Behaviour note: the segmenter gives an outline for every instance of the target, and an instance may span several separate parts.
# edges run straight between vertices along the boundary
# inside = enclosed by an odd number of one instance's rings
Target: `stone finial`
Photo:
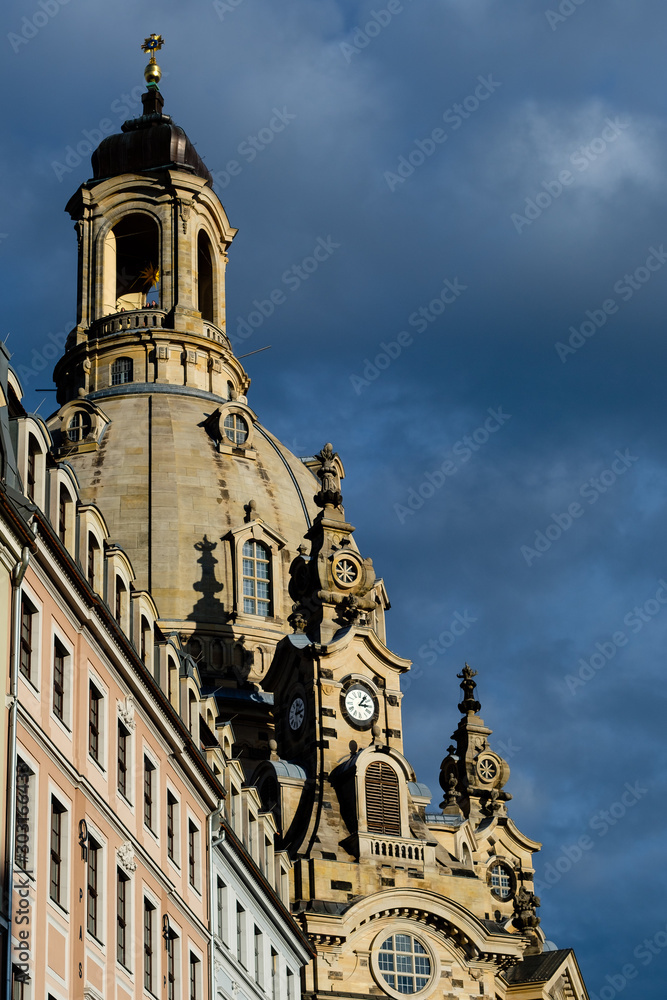
[[[256,515],[257,507],[256,501],[254,499],[250,499],[248,503],[244,505],[244,509],[246,513],[245,518],[245,522],[248,523],[255,519]]]
[[[472,670],[466,662],[462,672],[456,676],[462,681],[460,686],[463,691],[464,695],[462,702],[458,705],[459,711],[465,714],[475,714],[479,712],[481,708],[480,702],[476,699],[475,694],[476,684],[473,679],[477,675],[477,671]]]
[[[277,743],[274,738],[268,741],[269,752],[270,750],[270,760],[275,761],[279,760],[280,758],[277,752]]]
[[[317,470],[316,474],[321,483],[320,489],[314,498],[316,504],[321,507],[329,506],[338,507],[342,504],[342,495],[340,491],[340,484],[335,462],[337,455],[334,451],[331,443],[327,443],[317,456],[320,462],[320,466]]]

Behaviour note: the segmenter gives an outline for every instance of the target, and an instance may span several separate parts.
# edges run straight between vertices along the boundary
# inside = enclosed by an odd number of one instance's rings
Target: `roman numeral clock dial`
[[[294,732],[298,731],[302,726],[305,716],[305,705],[303,699],[297,695],[293,700],[290,706],[288,714],[288,719],[291,730]]]
[[[355,728],[364,729],[369,728],[378,716],[378,702],[373,692],[363,684],[356,681],[344,688],[341,699],[343,712],[347,719]]]

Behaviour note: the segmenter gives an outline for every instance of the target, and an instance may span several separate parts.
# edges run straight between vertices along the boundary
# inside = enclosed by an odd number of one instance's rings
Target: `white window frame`
[[[160,831],[160,796],[159,792],[160,780],[159,758],[145,742],[142,742],[142,789],[141,793],[142,819],[143,829],[149,832],[158,842]],[[144,804],[145,758],[147,758],[153,766],[151,770],[153,775],[151,786],[151,819],[154,825],[154,828],[149,827],[145,821]]]
[[[34,881],[36,877],[37,849],[36,832],[39,828],[38,806],[39,802],[39,768],[34,759],[19,742],[17,746],[17,794],[19,789],[19,766],[22,761],[29,769],[30,773],[27,803],[19,802],[17,797],[16,805],[17,813],[16,818],[18,822],[18,810],[22,807],[27,807],[25,815],[27,845],[27,850],[25,854],[26,869],[20,869],[22,874]],[[16,850],[16,824],[15,829],[12,833]]]
[[[167,858],[169,863],[180,872],[181,870],[181,801],[175,790],[168,781],[166,788],[165,832],[165,841],[167,845]],[[167,812],[170,794],[175,801],[175,806],[174,841],[174,858],[170,857],[168,852],[167,831]]]
[[[31,676],[29,680],[20,670],[20,660],[17,668],[19,681],[27,685],[28,690],[35,696],[40,697],[42,668],[42,629],[44,617],[44,605],[37,597],[33,589],[24,581],[21,587],[21,600],[25,596],[36,609],[32,615],[31,634]],[[22,613],[19,627],[22,628]]]
[[[107,901],[106,897],[107,879],[108,844],[97,828],[92,826],[86,816],[86,821],[88,828],[88,858],[86,862],[85,895],[86,904],[85,915],[85,924],[87,935],[100,946],[104,947],[106,940],[106,933]],[[87,928],[88,912],[87,908],[88,892],[88,865],[90,857],[90,841],[91,837],[98,844],[97,915],[98,935],[93,935]]]
[[[115,789],[118,796],[125,805],[134,809],[136,797],[135,776],[135,751],[134,730],[124,722],[119,713],[122,704],[119,700],[117,704],[115,739]],[[124,795],[119,787],[118,745],[120,724],[127,731],[126,746],[126,792]]]
[[[134,902],[134,881],[129,873],[124,868],[116,855],[114,869],[115,873],[114,890],[114,950],[116,967],[127,973],[132,973],[135,941],[133,932]],[[125,876],[123,880],[126,887],[125,918],[126,955],[127,965],[123,965],[118,958],[118,874],[119,870]]]
[[[141,931],[140,942],[141,952],[140,975],[141,990],[143,994],[147,993],[151,996],[160,997],[160,991],[161,969],[159,939],[160,930],[158,926],[160,922],[160,909],[158,900],[144,883],[141,894]],[[152,980],[150,989],[144,985],[145,979],[144,925],[145,901],[151,905],[153,912],[151,949],[152,961]]]
[[[187,852],[188,856],[187,863],[187,882],[188,888],[194,891],[197,895],[201,897],[202,891],[202,858],[201,841],[202,835],[201,826],[197,821],[195,816],[188,807],[186,810],[186,819],[188,838]],[[195,831],[194,845],[195,849],[194,861],[195,875],[194,885],[190,880],[190,829],[191,823]]]
[[[52,618],[51,625],[50,689],[51,694],[50,701],[50,716],[68,737],[72,739],[72,708],[74,647],[58,624]],[[66,653],[63,675],[63,721],[58,717],[54,709],[55,651],[56,640],[65,649]]]
[[[107,761],[108,741],[107,737],[108,729],[108,711],[109,695],[108,688],[100,679],[96,670],[89,664],[88,668],[87,713],[88,724],[87,731],[87,757],[106,777],[108,773]],[[90,753],[90,689],[91,683],[97,689],[101,697],[98,699],[101,703],[99,710],[98,743],[98,757],[97,759]]]
[[[61,916],[70,912],[70,875],[72,844],[72,800],[64,794],[61,788],[49,780],[47,794],[48,809],[47,888],[46,896],[49,904]],[[61,899],[59,903],[52,898],[50,890],[50,867],[52,799],[56,799],[63,808],[62,814],[64,818],[61,828],[61,862],[60,875]]]

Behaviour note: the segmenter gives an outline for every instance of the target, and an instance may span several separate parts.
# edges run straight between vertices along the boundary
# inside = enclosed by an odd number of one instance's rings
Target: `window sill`
[[[65,721],[61,719],[52,711],[50,714],[52,719],[63,731],[70,740],[72,736],[72,732],[71,727],[67,725]]]
[[[60,903],[54,899],[50,895],[48,898],[49,903],[54,906],[58,910],[60,914],[68,918],[68,921],[70,915],[68,910]]]
[[[87,756],[89,762],[95,765],[95,766],[106,779],[107,775],[106,770],[100,761],[94,758],[89,752]]]
[[[133,804],[125,794],[117,788],[117,794],[124,804],[133,809],[134,808]]]
[[[40,691],[33,680],[29,678],[23,673],[19,671],[19,679],[23,681],[29,688],[34,695],[39,698],[40,694]]]
[[[153,830],[144,822],[143,827],[144,832],[149,833],[154,840],[155,840],[156,844],[159,843],[159,838],[157,833]]]
[[[105,947],[104,942],[97,937],[93,932],[87,929],[87,937],[97,944],[102,949]]]

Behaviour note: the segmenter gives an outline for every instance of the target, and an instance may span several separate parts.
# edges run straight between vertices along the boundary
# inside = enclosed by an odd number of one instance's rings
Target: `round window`
[[[225,417],[224,424],[224,429],[227,436],[234,445],[241,445],[246,441],[248,436],[248,425],[243,417],[236,413],[232,413]]]
[[[491,893],[495,898],[505,901],[513,897],[516,883],[514,874],[510,867],[502,862],[498,862],[491,866],[488,875],[488,879]]]
[[[334,569],[335,575],[339,583],[345,586],[351,586],[357,580],[358,574],[358,569],[355,562],[347,558],[341,558],[336,563]]]
[[[486,782],[491,782],[498,776],[498,765],[492,756],[481,756],[477,762],[477,767],[478,773],[481,779]]]
[[[390,990],[403,995],[420,993],[430,984],[433,974],[433,964],[429,953],[425,947],[416,937],[406,933],[396,933],[386,938],[380,946],[377,956],[377,965],[380,975]]]

